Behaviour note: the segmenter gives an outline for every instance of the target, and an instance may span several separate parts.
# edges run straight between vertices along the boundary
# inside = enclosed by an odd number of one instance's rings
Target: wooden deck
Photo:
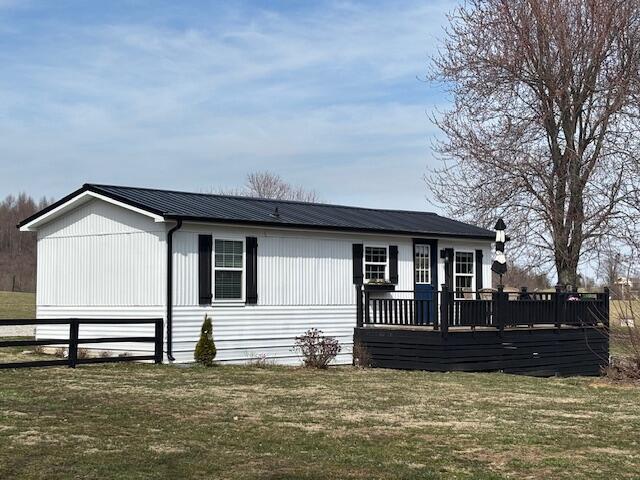
[[[354,341],[362,345],[370,355],[372,367],[442,371],[502,371],[510,373],[544,376],[561,375],[599,375],[609,360],[608,320],[609,314],[609,291],[586,294],[559,291],[538,296],[527,295],[511,297],[500,289],[487,297],[473,291],[470,298],[463,298],[443,287],[430,305],[423,300],[414,300],[403,291],[401,298],[375,298],[365,295],[359,313],[358,325],[354,332]]]

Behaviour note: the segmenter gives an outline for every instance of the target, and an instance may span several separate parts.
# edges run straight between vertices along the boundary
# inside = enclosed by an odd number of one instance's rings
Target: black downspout
[[[173,233],[182,227],[182,220],[177,218],[175,226],[168,230],[167,235],[167,274],[166,283],[167,287],[166,298],[166,317],[167,339],[167,357],[169,361],[176,361],[172,354],[172,307],[173,303],[172,294],[172,283],[173,263],[172,259],[173,247]]]

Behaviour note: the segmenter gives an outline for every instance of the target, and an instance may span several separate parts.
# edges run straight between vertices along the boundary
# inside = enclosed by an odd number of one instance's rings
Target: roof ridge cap
[[[225,198],[243,200],[248,200],[266,202],[275,202],[283,204],[310,205],[325,207],[366,210],[371,211],[405,213],[426,215],[441,216],[435,212],[414,210],[398,209],[389,209],[339,204],[320,202],[309,202],[297,200],[279,199],[275,199],[238,195],[233,195],[177,190],[166,189],[147,187],[136,187],[121,185],[102,184],[92,183],[85,183],[84,187],[125,189],[134,190],[141,190],[180,194],[195,195],[208,197]]]

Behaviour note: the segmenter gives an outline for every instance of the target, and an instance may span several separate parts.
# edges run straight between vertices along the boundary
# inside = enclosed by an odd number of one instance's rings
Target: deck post
[[[440,305],[438,303],[438,294],[437,289],[433,295],[432,302],[434,302],[433,310],[429,305],[429,312],[433,317],[433,329],[436,331],[440,329],[439,313],[439,309]],[[415,290],[414,292],[414,300],[415,298]]]
[[[504,330],[506,309],[505,298],[508,294],[505,294],[503,285],[497,285],[497,292],[494,293],[494,308],[497,326],[499,332],[502,333]],[[508,300],[508,296],[506,299]]]
[[[519,297],[520,300],[524,300],[528,299],[528,289],[526,286],[522,286],[521,289]]]
[[[441,336],[446,337],[448,333],[449,322],[450,304],[451,299],[449,289],[446,284],[442,284],[441,289],[440,317]]]
[[[564,319],[564,300],[565,302],[564,293],[564,285],[555,285],[554,306],[554,321],[556,328],[560,329]]]
[[[356,287],[356,307],[357,323],[357,327],[363,327],[363,296],[362,285],[356,284],[355,289]]]
[[[365,323],[368,324],[370,323],[370,313],[369,308],[370,296],[370,292],[365,291],[364,294],[364,315]]]

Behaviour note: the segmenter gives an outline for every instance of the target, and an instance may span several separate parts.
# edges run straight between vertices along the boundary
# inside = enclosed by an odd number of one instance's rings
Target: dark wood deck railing
[[[391,292],[395,297],[371,297],[371,292],[364,292],[364,299],[365,304],[364,313],[364,324],[405,325],[430,326],[437,325],[438,321],[437,311],[432,300],[418,300],[414,298],[414,291],[404,290],[406,291],[395,291]]]
[[[568,292],[557,286],[556,292],[529,292],[524,288],[514,293],[505,292],[500,286],[496,291],[462,292],[453,292],[443,285],[439,292],[434,292],[433,300],[416,300],[414,291],[394,291],[377,297],[366,291],[358,310],[358,325],[428,326],[441,330],[445,335],[450,328],[463,327],[474,329],[480,327],[492,327],[502,331],[506,328],[527,326],[531,328],[543,325],[554,326],[558,328],[565,326],[583,326],[608,325],[609,309],[609,292],[606,287],[603,292],[591,293]]]
[[[53,366],[67,366],[73,368],[80,364],[151,360],[161,364],[163,355],[163,318],[102,319],[59,318],[57,319],[0,319],[0,326],[49,325],[69,325],[69,334],[67,338],[6,340],[0,338],[0,347],[31,346],[68,346],[68,355],[66,359],[51,359],[20,362],[0,363],[0,369]],[[110,357],[80,358],[78,354],[79,345],[106,343],[154,343],[154,353],[149,355],[133,355]],[[81,325],[129,325],[132,324],[154,324],[154,336],[102,337],[80,338],[79,330]]]

